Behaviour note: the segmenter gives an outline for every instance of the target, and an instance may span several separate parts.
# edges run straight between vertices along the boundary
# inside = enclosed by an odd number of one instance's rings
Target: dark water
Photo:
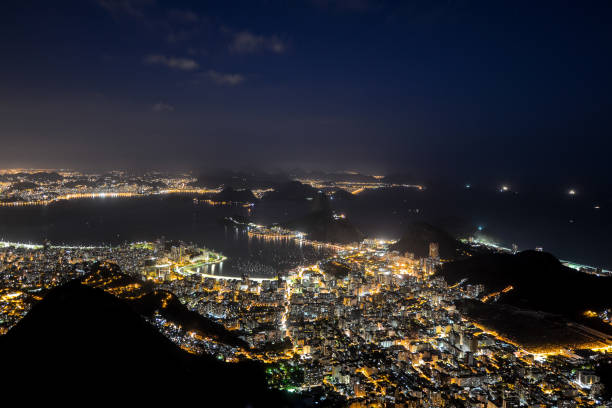
[[[571,198],[559,192],[525,192],[510,194],[474,189],[429,188],[424,191],[406,190],[373,191],[360,194],[357,199],[331,201],[337,211],[345,212],[351,221],[369,237],[398,239],[410,222],[420,220],[441,226],[456,235],[466,236],[475,233],[480,225],[483,234],[507,246],[517,242],[521,250],[541,246],[559,258],[612,269],[612,201],[604,195],[597,197],[584,194]],[[52,243],[81,244],[110,244],[154,239],[161,237],[193,242],[221,252],[233,259],[266,265],[278,270],[313,257],[310,249],[300,247],[293,243],[265,242],[250,240],[219,222],[223,217],[237,214],[250,215],[255,222],[266,224],[285,221],[302,216],[309,211],[310,202],[260,202],[248,213],[244,207],[211,206],[204,204],[194,204],[191,197],[167,196],[128,199],[115,198],[74,200],[41,207],[0,208],[0,240],[41,242],[47,237]]]
[[[248,237],[245,233],[224,225],[221,221],[224,217],[234,215],[251,215],[261,223],[270,223],[299,216],[308,211],[308,206],[292,205],[271,205],[265,208],[250,211],[240,206],[211,206],[207,204],[194,204],[191,197],[172,196],[128,199],[116,198],[72,200],[43,207],[0,208],[0,238],[9,241],[41,243],[46,238],[56,245],[117,244],[138,241],[151,241],[163,236],[168,240],[180,240],[194,243],[222,253],[230,259],[211,272],[239,276],[243,273],[259,277],[270,277],[301,264],[308,264],[329,254],[326,250],[299,244],[290,240],[265,240]]]
[[[441,227],[458,236],[482,235],[508,247],[514,243],[518,244],[520,250],[531,249],[539,246],[561,259],[612,269],[612,191],[597,195],[584,193],[571,197],[561,190],[547,191],[522,191],[516,194],[487,190],[456,188],[429,188],[424,191],[407,190],[365,193],[358,200],[336,203],[365,232],[371,235],[394,238],[399,236],[409,223],[416,220],[425,221]]]

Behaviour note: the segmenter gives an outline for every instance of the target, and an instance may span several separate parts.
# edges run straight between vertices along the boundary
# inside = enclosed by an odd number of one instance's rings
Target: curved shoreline
[[[43,206],[63,201],[79,199],[112,198],[129,198],[136,197],[136,198],[160,195],[178,195],[182,194],[191,195],[200,195],[212,193],[219,193],[222,189],[174,189],[172,190],[163,190],[156,192],[145,193],[112,191],[106,192],[78,193],[74,193],[62,195],[50,199],[31,201],[22,201],[0,202],[0,207]],[[216,203],[210,199],[209,201]]]

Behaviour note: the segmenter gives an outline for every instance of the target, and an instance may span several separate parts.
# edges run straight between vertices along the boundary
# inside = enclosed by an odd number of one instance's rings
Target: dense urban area
[[[212,194],[222,192],[222,183],[214,181],[203,186],[193,174],[176,172],[172,173],[151,171],[138,173],[116,170],[104,173],[67,170],[52,170],[13,169],[9,170],[0,170],[0,206],[46,205],[57,201],[87,198],[122,197],[139,197],[151,195],[184,194]],[[383,180],[378,175],[352,181],[338,180],[326,180],[302,177],[293,177],[298,181],[316,188],[341,188],[353,194],[358,194],[367,189],[397,186],[408,186],[423,190],[421,185],[411,185]],[[253,199],[260,198],[266,193],[272,190],[269,185],[264,185],[260,188],[252,189]],[[210,204],[220,203],[211,199]]]
[[[147,319],[178,345],[191,353],[209,353],[229,363],[249,359],[266,363],[269,386],[296,393],[319,390],[339,404],[365,406],[441,407],[460,401],[468,407],[559,407],[600,406],[605,391],[594,368],[607,359],[612,349],[610,339],[590,332],[591,343],[575,349],[567,348],[540,350],[526,348],[462,316],[454,304],[459,299],[476,299],[485,302],[501,293],[484,293],[484,286],[459,283],[451,286],[434,273],[441,262],[437,243],[431,243],[428,256],[421,258],[388,249],[392,242],[367,239],[359,243],[333,246],[333,255],[313,265],[301,265],[272,277],[226,276],[216,274],[215,267],[227,259],[221,254],[189,244],[160,239],[154,242],[135,243],[112,247],[55,247],[4,243],[0,251],[0,329],[4,334],[51,288],[76,278],[91,286],[99,287],[123,299],[142,298],[152,289],[169,294],[161,300],[159,310]],[[189,309],[220,324],[241,342],[228,341],[182,326],[162,313],[172,295]],[[275,239],[302,240],[300,233],[253,225],[249,227],[250,239]],[[305,241],[303,246],[317,243]]]
[[[0,1],[0,79],[0,259],[0,391],[18,401],[63,406],[89,403],[182,406],[264,408],[612,408],[612,183],[610,160],[612,148],[612,1],[316,0],[179,1],[163,0]]]

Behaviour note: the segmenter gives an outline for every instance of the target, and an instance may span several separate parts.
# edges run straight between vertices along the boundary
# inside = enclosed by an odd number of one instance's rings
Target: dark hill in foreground
[[[244,349],[249,349],[248,343],[237,336],[235,333],[228,330],[222,325],[193,311],[187,309],[174,294],[161,290],[156,290],[147,294],[140,298],[129,301],[134,310],[144,316],[153,317],[156,312],[168,320],[176,323],[186,330],[198,332],[205,336],[210,337],[224,344]]]
[[[123,299],[139,314],[146,318],[153,318],[156,313],[168,320],[187,330],[199,332],[202,336],[212,338],[224,344],[239,348],[248,349],[249,345],[234,332],[230,332],[222,325],[187,308],[173,293],[163,290],[156,290],[150,281],[144,281],[123,273],[118,265],[110,263],[97,263],[92,267],[92,271],[81,278],[81,282],[91,287],[102,289]]]
[[[0,359],[5,377],[2,384],[4,389],[15,389],[26,386],[40,397],[44,395],[46,399],[57,399],[65,402],[111,400],[119,401],[160,399],[185,400],[195,397],[207,406],[292,406],[285,394],[268,390],[262,366],[256,363],[226,364],[211,357],[191,355],[177,347],[143,319],[125,302],[99,289],[91,288],[74,281],[50,291],[22,320],[0,339]]]

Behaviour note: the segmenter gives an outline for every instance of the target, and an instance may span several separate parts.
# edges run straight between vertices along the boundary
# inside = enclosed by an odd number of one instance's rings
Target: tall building
[[[580,385],[584,387],[589,387],[596,383],[600,382],[600,378],[592,371],[584,370],[580,370],[579,372],[578,370],[577,380]]]
[[[438,243],[434,242],[431,242],[429,245],[429,257],[433,259],[439,259],[439,247]]]

